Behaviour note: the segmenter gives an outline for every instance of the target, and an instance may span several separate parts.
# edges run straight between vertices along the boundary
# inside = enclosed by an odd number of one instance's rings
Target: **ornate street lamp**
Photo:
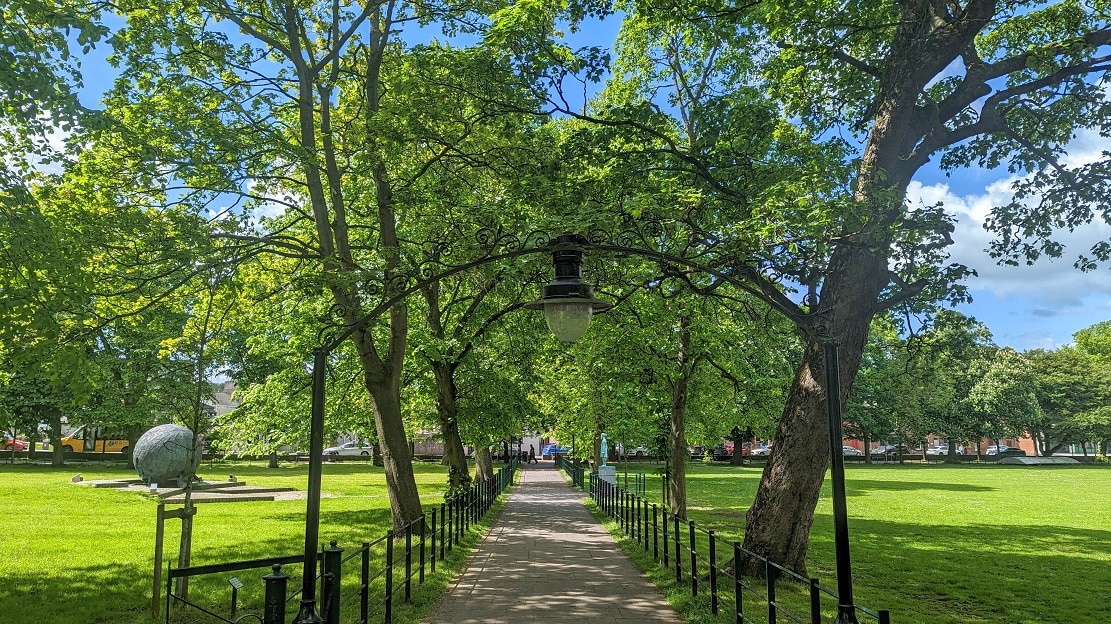
[[[594,312],[601,312],[610,309],[613,304],[593,298],[593,286],[582,281],[582,266],[585,256],[582,246],[587,242],[584,236],[568,233],[559,236],[551,247],[555,278],[544,289],[542,298],[526,304],[526,309],[543,310],[549,330],[561,341],[573,342],[584,335],[590,324]]]

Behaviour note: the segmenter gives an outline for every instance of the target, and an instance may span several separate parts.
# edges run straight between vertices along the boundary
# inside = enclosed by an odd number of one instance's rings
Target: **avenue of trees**
[[[1108,161],[1073,164],[1063,158],[1069,139],[1111,122],[1102,89],[1111,40],[1103,4],[906,1],[701,3],[619,2],[239,2],[232,0],[78,3],[61,0],[20,0],[1,10],[21,18],[1,20],[0,139],[7,155],[0,166],[0,343],[6,416],[17,427],[112,419],[138,433],[149,415],[200,424],[207,380],[223,374],[238,382],[246,403],[215,435],[227,447],[267,452],[305,438],[309,354],[338,334],[347,336],[329,359],[327,426],[333,431],[357,431],[378,441],[396,525],[421,514],[408,443],[418,429],[441,431],[454,488],[471,479],[463,444],[476,446],[478,476],[491,473],[489,444],[529,430],[596,443],[600,430],[623,437],[657,432],[671,461],[673,501],[682,514],[686,446],[747,428],[776,442],[745,525],[745,547],[801,572],[827,461],[826,392],[836,391],[861,435],[938,433],[954,441],[1031,431],[1045,453],[1077,439],[1103,437],[1106,335],[1099,327],[1078,335],[1075,349],[1021,354],[995,347],[981,327],[936,306],[964,300],[967,268],[947,262],[953,227],[942,206],[908,206],[906,187],[930,160],[955,173],[968,166],[1005,167],[1019,175],[1014,201],[993,213],[1000,262],[1016,263],[1065,254],[1054,233],[1105,216]],[[579,344],[558,345],[522,307],[550,277],[549,257],[509,253],[562,231],[609,233],[632,246],[690,262],[651,261],[641,255],[591,254],[587,273],[602,295],[617,303]],[[105,48],[117,76],[94,109],[78,104],[81,51]],[[599,19],[622,20],[614,48],[570,48],[561,34],[588,28]],[[842,388],[824,388],[823,344],[839,343]],[[1078,253],[1078,268],[1093,269],[1111,254],[1107,242]],[[920,317],[933,320],[925,331],[890,320]],[[472,271],[441,272],[471,262]]]

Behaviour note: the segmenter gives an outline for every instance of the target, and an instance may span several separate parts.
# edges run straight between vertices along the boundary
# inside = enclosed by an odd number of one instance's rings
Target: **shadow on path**
[[[531,467],[522,466],[519,484],[510,496],[496,522],[471,555],[467,569],[454,579],[425,619],[425,624],[503,623],[508,624],[545,623],[563,620],[586,624],[611,624],[615,621],[681,623],[681,618],[585,507],[582,494],[571,489],[558,471],[546,463]]]

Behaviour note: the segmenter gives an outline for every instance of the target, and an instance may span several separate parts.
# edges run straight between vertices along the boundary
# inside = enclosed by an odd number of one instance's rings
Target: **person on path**
[[[538,463],[538,459],[536,457],[535,450],[535,446],[530,444],[530,447],[528,463]]]

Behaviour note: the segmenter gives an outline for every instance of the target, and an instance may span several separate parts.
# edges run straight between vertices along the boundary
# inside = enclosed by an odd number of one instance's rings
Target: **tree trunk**
[[[492,478],[494,474],[492,455],[488,445],[481,445],[475,449],[475,481],[483,481]]]
[[[367,372],[364,364],[365,385],[373,398],[375,425],[382,452],[384,469],[394,528],[399,529],[422,515],[422,510],[412,465],[412,456],[402,418],[399,388],[395,376],[391,375],[384,380],[375,379]]]
[[[801,365],[797,371],[775,434],[773,450],[767,461],[755,499],[747,514],[744,548],[806,576],[806,556],[813,515],[830,456],[825,380],[824,344],[810,336]],[[831,337],[839,346],[840,401],[844,404],[858,369],[878,297],[887,283],[887,242],[873,245],[844,245],[834,251],[816,317],[826,323]],[[764,564],[753,558],[748,558],[737,567],[748,575],[763,576]]]
[[[449,492],[455,493],[469,486],[471,482],[468,463],[459,432],[457,394],[454,378],[455,365],[441,362],[430,362],[437,385],[437,412],[443,437],[444,451],[443,463],[448,466],[449,476]]]
[[[832,251],[817,300],[810,305],[811,324],[804,359],[795,376],[755,500],[747,515],[744,548],[804,575],[809,532],[830,452],[822,338],[839,345],[840,400],[843,406],[860,365],[872,318],[882,307],[880,296],[891,283],[889,259],[898,224],[906,211],[903,204],[911,178],[921,162],[906,157],[914,151],[920,135],[915,134],[915,104],[920,88],[914,81],[916,74],[911,67],[884,75],[875,102],[873,125],[859,165],[854,196],[855,209],[846,212],[841,237]],[[763,565],[749,557],[740,568],[748,574],[762,575]]]
[[[61,412],[52,408],[46,415],[50,427],[50,431],[49,435],[52,449],[51,458],[51,465],[54,467],[60,467],[64,465],[64,450],[61,444],[62,435]]]
[[[669,456],[670,478],[668,482],[670,490],[669,495],[672,513],[686,520],[686,507],[687,501],[686,484],[687,446],[685,434],[685,419],[690,379],[695,366],[688,359],[691,336],[689,328],[692,320],[690,315],[684,315],[680,320],[679,342],[677,359],[678,367],[678,375],[672,387],[672,397],[669,424],[671,449]]]

